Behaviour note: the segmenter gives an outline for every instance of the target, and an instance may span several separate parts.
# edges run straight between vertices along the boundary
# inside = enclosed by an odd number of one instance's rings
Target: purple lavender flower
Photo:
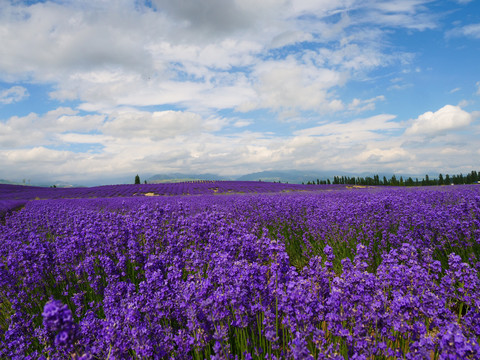
[[[457,324],[449,324],[438,336],[439,341],[440,355],[440,359],[457,359],[478,358],[480,355],[480,346],[474,338],[467,338],[462,332]]]
[[[72,313],[71,312],[67,305],[58,300],[51,300],[45,304],[43,314],[43,322],[45,329],[48,333],[55,334],[54,345],[57,347],[66,347],[74,342],[77,330],[76,325],[73,321]]]
[[[43,324],[47,331],[56,332],[71,324],[73,319],[72,314],[67,305],[63,304],[60,300],[51,300],[45,304],[43,314]]]
[[[321,193],[217,196],[222,192],[243,190],[262,193],[278,191],[279,187],[261,184],[151,184],[151,192],[169,194],[205,194],[201,196],[142,197],[142,187],[137,187],[133,198],[62,199],[28,202],[20,213],[12,213],[0,228],[0,283],[4,302],[0,309],[0,358],[28,358],[33,346],[44,346],[37,351],[51,358],[85,357],[127,359],[134,355],[140,358],[192,358],[192,351],[205,358],[261,357],[267,359],[300,358],[340,358],[347,355],[357,359],[380,357],[428,358],[433,350],[441,358],[477,358],[480,329],[480,284],[475,263],[480,260],[473,252],[480,235],[480,188],[462,188],[435,190],[403,189]],[[132,195],[131,188],[124,186],[69,191],[69,197]],[[59,300],[48,301],[43,310],[43,326],[36,327],[35,303],[46,302],[49,293],[60,293],[71,305],[71,310]],[[302,261],[294,264],[295,248],[299,249]],[[73,310],[78,324],[71,319]]]
[[[55,338],[54,342],[55,346],[59,346],[64,347],[72,343],[73,339],[75,335],[75,328],[72,323],[68,325],[65,325],[58,333]]]

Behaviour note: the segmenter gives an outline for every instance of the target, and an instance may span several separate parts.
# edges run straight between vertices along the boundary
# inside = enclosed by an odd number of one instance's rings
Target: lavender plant
[[[234,189],[237,194],[219,195],[220,190],[208,190],[213,184],[188,184],[189,191],[207,189],[202,196],[122,197],[98,188],[83,189],[77,193],[91,198],[63,199],[59,198],[25,201],[24,209],[8,213],[0,227],[0,357],[12,359],[266,359],[344,359],[348,358],[473,359],[480,358],[480,187],[469,186],[411,189],[359,189],[325,192],[326,186],[307,192],[281,192],[289,187],[277,187],[272,191],[239,191],[253,184],[228,184],[223,189]],[[170,193],[185,193],[185,184],[170,185]],[[131,184],[130,195],[139,189]]]

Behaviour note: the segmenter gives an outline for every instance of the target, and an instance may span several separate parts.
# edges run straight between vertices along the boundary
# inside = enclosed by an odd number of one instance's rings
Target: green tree
[[[473,171],[471,172],[472,180],[475,183],[480,180],[479,173],[478,175],[477,171]]]
[[[389,183],[390,183],[390,185],[394,186],[398,186],[398,182],[396,178],[395,174],[393,175],[392,176]]]
[[[138,174],[135,176],[135,184],[140,184],[140,178]]]

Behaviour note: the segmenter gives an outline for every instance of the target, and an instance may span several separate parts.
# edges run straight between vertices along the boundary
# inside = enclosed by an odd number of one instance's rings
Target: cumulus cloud
[[[0,167],[20,177],[36,173],[89,177],[109,173],[119,175],[149,168],[151,172],[184,171],[237,174],[270,168],[314,168],[360,170],[373,163],[399,170],[413,159],[408,137],[447,133],[451,130],[473,125],[471,117],[458,107],[443,108],[434,113],[426,113],[405,125],[389,114],[362,117],[356,113],[371,111],[386,98],[373,91],[344,98],[343,94],[350,81],[365,81],[373,71],[394,64],[410,64],[414,55],[393,50],[387,38],[394,28],[420,30],[436,27],[436,23],[422,0],[389,2],[350,0],[321,1],[257,0],[107,1],[80,0],[73,2],[0,2],[0,48],[0,79],[12,85],[17,81],[48,84],[51,100],[76,104],[24,116],[14,116],[0,122]],[[0,92],[0,102],[6,105],[24,99],[29,93],[21,85]],[[452,159],[461,164],[460,151],[470,151],[457,138],[449,137]],[[428,152],[415,152],[433,161],[440,145],[432,140]],[[281,123],[288,131],[277,131],[277,120],[305,118],[303,123]],[[463,35],[477,37],[476,24],[458,28]],[[269,114],[263,120],[256,114]]]
[[[260,2],[252,0],[165,1],[155,0],[150,8],[141,2],[125,1],[113,3],[81,1],[73,3],[42,2],[31,5],[3,3],[0,15],[0,30],[3,35],[0,44],[5,51],[0,60],[0,76],[7,80],[23,79],[54,84],[51,98],[66,101],[78,100],[83,103],[81,109],[89,111],[110,111],[119,106],[147,106],[169,104],[178,104],[191,110],[232,108],[243,109],[260,108],[254,101],[259,97],[277,112],[279,100],[290,99],[287,108],[337,111],[344,107],[329,90],[348,81],[351,71],[357,72],[374,68],[402,59],[403,53],[388,57],[380,45],[383,32],[372,28],[353,31],[360,18],[351,19],[345,14],[336,22],[327,19],[333,14],[345,13],[351,8],[369,13],[376,7],[360,2],[333,1],[312,3],[307,1],[268,0]],[[266,51],[297,42],[307,42],[320,47],[309,61],[319,74],[308,74],[312,69],[301,70],[301,79],[295,83],[296,70],[285,66],[281,58],[271,75],[261,70],[274,65],[276,61],[263,58]],[[317,99],[315,105],[301,94],[292,98],[285,96],[274,90],[276,74],[288,82],[284,89],[291,93],[305,85]],[[414,15],[421,10],[418,3],[410,3],[380,11]],[[338,41],[340,46],[322,45],[321,40]],[[309,13],[316,16],[316,22],[307,21]],[[330,80],[331,76],[342,78]]]
[[[395,115],[385,114],[355,119],[350,122],[321,123],[316,126],[307,126],[288,135],[275,136],[266,132],[253,132],[238,127],[248,124],[241,120],[231,123],[223,119],[213,118],[199,118],[197,114],[181,111],[143,112],[135,111],[113,112],[106,116],[95,118],[68,108],[60,108],[46,114],[11,118],[6,122],[13,132],[6,133],[4,128],[0,129],[0,145],[0,168],[8,170],[8,174],[19,178],[41,176],[50,176],[76,182],[103,176],[118,176],[137,172],[141,169],[150,173],[187,171],[219,173],[223,175],[237,175],[269,168],[286,169],[296,168],[346,170],[356,172],[375,171],[379,168],[398,173],[414,173],[428,168],[447,159],[449,163],[465,167],[473,161],[472,154],[476,154],[475,141],[479,128],[471,128],[468,137],[451,134],[438,140],[434,138],[416,147],[403,132],[405,124],[396,120]],[[68,145],[85,144],[100,146],[100,151],[88,151],[89,147],[81,152],[69,151]],[[43,122],[50,125],[47,132],[37,131]],[[230,126],[229,134],[214,130]],[[6,139],[18,141],[15,145],[5,143]],[[64,143],[64,149],[57,148]],[[25,132],[25,127],[32,131]],[[94,128],[96,132],[87,131]]]
[[[325,68],[319,68],[309,64],[303,64],[291,58],[281,62],[265,62],[256,66],[255,75],[257,79],[255,88],[257,93],[256,98],[242,104],[237,109],[241,111],[248,111],[260,108],[269,108],[277,111],[290,110],[315,110],[321,112],[329,112],[342,110],[344,106],[341,100],[337,99],[333,94],[329,93],[329,89],[344,83],[345,79],[342,73]]]
[[[81,8],[50,2],[29,5],[2,5],[0,16],[2,36],[1,45],[6,50],[0,61],[0,70],[8,78],[32,78],[42,81],[60,81],[73,71],[82,71],[94,68],[117,67],[142,69],[152,67],[151,58],[144,48],[143,31],[147,30],[135,12],[129,13],[130,8],[118,9],[113,8],[109,11],[79,5]]]
[[[414,135],[418,134],[423,135],[429,135],[433,136],[460,129],[467,127],[472,122],[472,118],[471,114],[461,109],[460,107],[451,105],[446,105],[435,112],[428,111],[412,121],[410,126],[406,129],[405,133],[408,135]]]
[[[180,1],[158,0],[153,0],[152,3],[157,10],[173,16],[179,22],[195,31],[200,31],[212,34],[224,33],[228,33],[251,26],[255,14],[252,9],[242,5],[242,1],[224,0],[208,0],[200,2],[196,1]]]
[[[116,138],[141,138],[145,139],[158,140],[175,137],[176,136],[193,134],[207,130],[212,131],[219,130],[223,125],[221,119],[206,120],[202,119],[200,115],[188,112],[170,111],[164,111],[162,112],[127,112],[113,113],[109,115],[108,119],[101,128],[103,134],[112,136]]]
[[[38,163],[45,164],[52,163],[54,164],[66,160],[68,156],[68,151],[61,151],[53,150],[43,147],[35,147],[30,149],[24,149],[13,151],[7,151],[3,152],[7,163],[9,162],[21,166],[24,164]]]
[[[359,154],[357,158],[362,162],[366,164],[373,164],[378,165],[378,164],[399,163],[414,159],[414,155],[409,152],[405,149],[401,147],[395,146],[397,147],[385,148],[374,148],[366,150]]]
[[[27,89],[21,86],[13,86],[13,87],[3,90],[0,91],[0,103],[3,104],[10,104],[16,102],[18,102],[28,97],[29,95]]]
[[[10,118],[4,122],[0,122],[0,148],[34,147],[37,146],[52,145],[56,143],[56,138],[58,134],[70,132],[89,132],[95,130],[103,123],[104,115],[79,115],[79,111],[66,107],[62,107],[50,111],[40,116],[32,112],[26,116],[20,117],[15,116]]]

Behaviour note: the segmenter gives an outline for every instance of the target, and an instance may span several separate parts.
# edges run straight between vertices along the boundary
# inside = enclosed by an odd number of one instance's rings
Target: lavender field
[[[419,188],[372,187],[366,188],[326,185],[295,185],[263,183],[206,182],[200,183],[110,186],[79,189],[52,189],[0,185],[0,358],[11,359],[408,359],[479,359],[480,352],[480,185]]]

